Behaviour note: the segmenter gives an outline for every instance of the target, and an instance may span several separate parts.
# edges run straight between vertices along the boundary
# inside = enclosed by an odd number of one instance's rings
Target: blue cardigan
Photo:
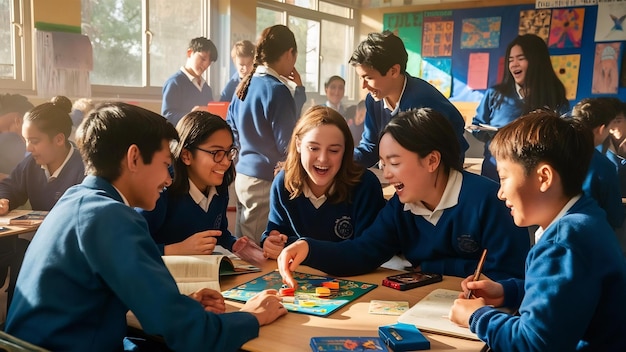
[[[233,130],[235,137],[235,142],[240,148],[239,156],[236,166],[236,171],[242,174],[271,182],[274,177],[274,168],[278,161],[283,161],[286,156],[287,147],[297,120],[296,107],[294,100],[288,87],[276,78],[268,74],[262,75],[255,74],[252,78],[246,98],[242,101],[235,96],[228,108],[227,121]]]
[[[413,77],[406,73],[407,82],[404,92],[399,103],[399,111],[405,111],[417,108],[428,107],[433,109],[444,115],[451,123],[457,136],[461,150],[461,158],[464,159],[464,152],[470,147],[464,137],[464,131],[465,123],[463,117],[453,104],[446,98],[434,87],[422,79]],[[390,111],[384,107],[383,100],[375,101],[369,93],[365,99],[366,111],[366,115],[364,125],[364,131],[360,143],[355,149],[354,153],[355,161],[365,167],[370,167],[379,161],[378,142],[380,133],[393,117]]]
[[[127,330],[126,313],[131,309],[147,334],[162,336],[170,349],[178,351],[235,351],[245,342],[258,336],[259,324],[254,315],[244,312],[217,314],[205,311],[198,302],[180,293],[176,284],[163,262],[143,217],[124,204],[120,195],[108,181],[94,176],[87,176],[81,185],[70,188],[48,215],[34,237],[26,254],[6,323],[6,333],[53,351],[120,351]]]
[[[85,178],[85,171],[83,162],[79,152],[76,148],[72,148],[72,154],[56,179],[48,181],[44,170],[38,165],[30,154],[11,172],[10,176],[0,182],[0,198],[4,198],[9,199],[10,205],[10,209],[14,209],[24,204],[29,201],[33,210],[42,210],[47,211],[51,209],[67,189],[72,186],[80,183]]]
[[[220,101],[225,102],[231,102],[234,95],[237,87],[239,84],[241,80],[237,71],[231,77],[225,86],[221,93],[220,97]]]
[[[236,238],[228,231],[227,211],[229,196],[227,186],[217,186],[217,193],[210,201],[207,213],[193,200],[189,193],[175,196],[170,194],[168,190],[163,191],[153,210],[149,211],[137,208],[136,210],[146,219],[151,236],[157,244],[162,255],[164,250],[164,246],[183,241],[195,233],[208,230],[222,230],[221,236],[217,237],[217,244],[231,251]]]
[[[167,79],[163,86],[162,93],[162,115],[175,126],[182,117],[188,113],[196,106],[204,106],[213,101],[213,95],[211,87],[205,82],[202,87],[202,91],[199,91],[192,81],[180,69]]]
[[[622,252],[613,231],[604,218],[603,212],[592,199],[582,196],[566,214],[548,227],[541,238],[531,249],[526,260],[526,281],[512,279],[501,282],[504,288],[505,307],[519,310],[519,316],[510,315],[489,307],[480,308],[470,318],[470,329],[496,351],[626,351],[626,266]]]
[[[621,227],[624,220],[624,207],[621,201],[621,195],[619,182],[617,172],[614,164],[596,149],[595,149],[589,166],[587,175],[582,186],[583,191],[586,195],[595,199],[601,208],[605,211],[607,220],[613,228],[617,228]]]
[[[272,230],[276,230],[288,236],[287,246],[302,237],[306,237],[335,242],[358,237],[372,223],[379,211],[385,204],[380,183],[377,177],[369,170],[364,170],[359,183],[353,187],[352,192],[348,201],[339,203],[331,203],[327,199],[322,206],[316,209],[308,198],[302,194],[292,200],[284,185],[285,170],[277,175],[272,184],[270,196],[270,210],[267,228],[261,239],[262,244]]]
[[[408,261],[415,267],[420,266],[423,271],[462,277],[466,277],[473,273],[484,248],[490,251],[482,271],[491,279],[519,278],[523,277],[524,261],[529,249],[530,243],[527,229],[516,227],[504,203],[497,198],[498,185],[489,179],[463,171],[461,188],[457,205],[444,210],[437,224],[433,225],[421,216],[416,216],[410,210],[406,210],[396,194],[380,212],[372,225],[359,237],[353,240],[336,243],[305,238],[309,245],[309,254],[303,264],[337,276],[351,276],[371,272],[398,252],[402,252]]]

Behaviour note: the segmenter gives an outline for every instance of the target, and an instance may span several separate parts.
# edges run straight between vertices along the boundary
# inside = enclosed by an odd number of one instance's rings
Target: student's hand
[[[263,244],[263,253],[265,258],[276,259],[284,248],[287,241],[288,237],[276,230],[271,230],[268,236],[265,240]]]
[[[504,290],[502,285],[489,279],[486,279],[477,281],[473,281],[473,275],[470,275],[460,283],[463,290],[463,293],[459,295],[459,298],[465,298],[470,289],[472,292],[473,296],[483,298],[486,304],[497,307],[501,307],[504,303]]]
[[[272,290],[266,290],[259,293],[247,301],[241,311],[252,313],[258,320],[260,326],[266,325],[274,321],[281,316],[286,314],[287,312],[281,301],[281,298],[277,295],[279,291],[271,289]]]
[[[199,302],[204,307],[205,311],[209,311],[217,314],[221,314],[225,312],[225,302],[223,297],[220,292],[214,290],[212,289],[204,288],[190,294],[189,296]]]
[[[456,324],[463,327],[469,327],[469,320],[472,314],[478,309],[486,305],[484,298],[480,298],[468,299],[460,298],[455,300],[453,305],[449,313],[449,319]]]
[[[296,68],[294,66],[293,70],[287,78],[295,83],[296,83],[297,86],[303,86],[302,82],[301,77]]]
[[[207,230],[205,231],[199,232],[192,235],[183,241],[173,244],[164,246],[164,255],[208,255],[212,254],[217,243],[216,237],[221,235],[221,230]]]
[[[9,200],[7,199],[0,199],[0,215],[4,215],[8,213],[9,211]]]
[[[194,106],[191,111],[193,112],[194,111],[203,111],[208,112],[208,106],[204,105],[200,106]]]
[[[295,271],[298,266],[307,256],[309,252],[309,247],[307,242],[303,240],[298,240],[287,247],[283,249],[277,260],[278,268],[284,283],[290,287],[297,288],[297,283],[293,276],[292,272]]]

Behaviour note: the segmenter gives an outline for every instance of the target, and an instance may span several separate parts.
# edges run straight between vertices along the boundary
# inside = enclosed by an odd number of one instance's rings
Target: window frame
[[[19,93],[25,95],[35,95],[35,87],[34,72],[35,68],[33,52],[33,47],[36,43],[34,29],[31,16],[31,1],[25,0],[10,0],[11,4],[11,34],[13,51],[14,69],[14,78],[0,79],[0,89],[7,89],[14,93]]]

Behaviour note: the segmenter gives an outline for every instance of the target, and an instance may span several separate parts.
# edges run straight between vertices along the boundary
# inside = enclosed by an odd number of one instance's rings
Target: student
[[[497,198],[497,184],[483,177],[463,171],[460,158],[460,148],[454,129],[443,115],[430,108],[421,108],[416,110],[401,113],[389,122],[382,131],[380,139],[380,157],[384,177],[396,188],[396,193],[379,213],[372,225],[352,241],[333,242],[304,238],[285,248],[278,258],[278,267],[286,284],[295,285],[292,273],[300,263],[337,276],[351,276],[370,272],[401,251],[416,270],[465,277],[474,271],[484,248],[490,251],[484,267],[485,274],[491,278],[523,278],[524,260],[530,245],[526,228],[516,227],[507,215],[507,209]]]
[[[594,149],[587,174],[582,186],[584,194],[595,199],[600,207],[606,212],[606,217],[609,223],[613,228],[617,228],[621,227],[624,220],[624,207],[621,201],[621,195],[619,181],[615,165],[598,150]],[[611,106],[607,101],[596,98],[585,98],[576,104],[572,110],[572,117],[580,123],[582,127],[592,132],[594,147],[599,146],[609,136],[609,124],[615,117],[615,113]]]
[[[255,52],[255,45],[248,40],[242,40],[235,43],[231,51],[231,57],[237,72],[232,76],[221,93],[220,101],[225,102],[230,102],[234,95],[237,87],[242,79],[252,71]]]
[[[609,136],[604,140],[602,144],[595,147],[614,164],[617,171],[620,184],[621,196],[626,198],[626,110],[626,104],[617,98],[600,97],[609,103],[613,109],[613,115],[615,118],[610,122],[608,127],[609,131]]]
[[[345,90],[345,80],[341,77],[336,75],[332,75],[324,84],[325,94],[327,99],[324,105],[333,109],[340,113],[341,116],[346,117],[346,107],[341,103],[344,96]]]
[[[354,150],[355,161],[365,167],[372,167],[378,160],[378,139],[380,131],[400,112],[416,108],[429,107],[443,114],[451,122],[461,149],[460,160],[464,160],[464,152],[468,149],[469,145],[463,136],[465,123],[463,118],[459,112],[438,90],[422,79],[410,76],[406,71],[408,55],[401,39],[389,31],[381,33],[370,33],[364,41],[359,44],[349,61],[356,68],[356,73],[363,81],[362,88],[370,91],[365,100],[366,111],[364,130],[360,143]]]
[[[354,117],[348,122],[349,126],[355,145],[359,143],[364,130],[364,124],[366,113],[365,100],[361,100],[355,107]]]
[[[26,149],[30,154],[19,163],[7,178],[0,182],[0,216],[30,201],[33,210],[50,210],[62,195],[66,189],[81,182],[84,177],[84,166],[78,150],[67,140],[71,132],[72,122],[69,115],[71,107],[69,100],[58,99],[57,101],[44,103],[34,108],[25,114],[22,127],[22,135],[26,143]]]
[[[259,325],[268,324],[287,312],[273,290],[265,291],[246,303],[240,312],[223,314],[226,305],[218,291],[203,288],[187,297],[180,294],[175,282],[162,261],[157,247],[151,238],[145,220],[130,207],[154,208],[162,190],[171,184],[169,169],[171,161],[170,142],[178,138],[175,128],[159,115],[139,107],[123,103],[108,103],[97,107],[81,125],[77,133],[77,142],[90,173],[81,184],[69,189],[42,223],[29,248],[18,282],[15,297],[7,318],[6,333],[51,350],[76,351],[104,350],[109,351],[121,350],[127,327],[126,312],[132,311],[147,334],[162,336],[168,347],[177,351],[232,351],[259,334]]]
[[[508,60],[508,68],[505,72],[501,83],[488,89],[485,93],[477,109],[476,114],[472,122],[472,127],[482,124],[500,128],[506,125],[522,115],[537,109],[546,107],[564,114],[569,110],[569,103],[565,94],[565,88],[555,73],[551,61],[547,45],[543,39],[533,34],[526,34],[516,37],[507,47],[505,56]],[[489,144],[495,132],[475,129],[471,132],[477,139],[485,143],[481,174],[499,183],[495,160],[489,152]]]
[[[191,39],[187,52],[187,59],[185,65],[178,71],[168,78],[163,86],[162,115],[175,126],[180,119],[188,112],[198,110],[207,111],[207,104],[213,100],[213,95],[211,87],[209,86],[203,76],[204,72],[208,69],[211,64],[217,60],[218,56],[217,48],[212,41],[204,37],[199,37]]]
[[[284,161],[290,137],[299,115],[296,110],[296,105],[286,77],[297,75],[294,67],[297,56],[297,47],[294,35],[285,25],[276,25],[264,29],[259,39],[253,69],[241,82],[237,90],[237,99],[233,99],[228,110],[227,120],[234,132],[235,142],[239,147],[240,153],[236,166],[235,191],[241,205],[237,215],[236,237],[247,236],[258,245],[266,225],[269,212],[269,195],[275,167],[279,161]]]
[[[30,103],[26,97],[18,94],[2,94],[0,97],[0,180],[4,178],[24,159],[26,152],[26,147],[24,141],[21,136],[21,128],[23,120],[23,115],[29,110],[33,108],[33,104]]]
[[[230,127],[221,117],[202,111],[194,111],[184,116],[176,126],[180,139],[173,151],[175,177],[173,183],[162,193],[153,210],[136,209],[146,219],[151,234],[161,251],[165,255],[211,254],[217,244],[231,251],[236,239],[229,232],[226,212],[229,200],[228,188],[235,176],[233,160],[237,157],[237,150],[233,144],[233,136]]]
[[[626,346],[626,265],[614,233],[596,202],[582,193],[582,187],[592,155],[593,145],[592,137],[588,130],[578,127],[575,121],[562,119],[552,112],[542,111],[523,116],[500,130],[491,142],[490,148],[497,162],[501,183],[498,195],[511,210],[511,215],[518,226],[539,225],[536,244],[532,247],[526,260],[525,280],[517,279],[494,281],[486,279],[473,282],[471,276],[462,282],[463,294],[471,290],[476,298],[455,300],[449,318],[458,325],[467,326],[494,351],[625,351]],[[497,308],[502,307],[520,313],[514,316]]]
[[[267,228],[261,240],[267,258],[276,259],[284,247],[303,237],[336,242],[357,237],[369,226],[385,203],[379,179],[370,170],[364,170],[353,161],[353,152],[354,146],[349,129],[345,120],[336,110],[323,106],[313,106],[299,119],[292,135],[284,168],[273,181],[270,196],[270,210]]]

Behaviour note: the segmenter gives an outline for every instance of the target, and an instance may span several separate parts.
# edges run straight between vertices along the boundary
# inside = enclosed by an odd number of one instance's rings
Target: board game
[[[328,316],[348,303],[362,296],[379,285],[362,282],[334,278],[297,272],[293,272],[294,278],[298,283],[298,287],[292,296],[285,296],[283,299],[283,304],[287,310],[293,312],[321,316]],[[252,297],[263,290],[270,289],[280,290],[283,285],[282,279],[278,271],[273,271],[226,291],[222,292],[224,298],[237,301],[245,302]],[[323,287],[334,286],[329,283],[338,283],[338,289],[331,289],[329,295],[321,297],[316,291]]]

